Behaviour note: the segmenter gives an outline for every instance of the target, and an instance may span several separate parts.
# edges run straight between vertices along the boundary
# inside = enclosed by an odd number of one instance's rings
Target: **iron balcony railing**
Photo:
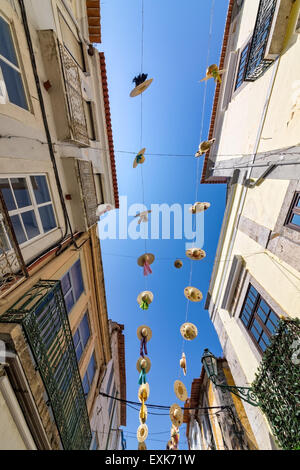
[[[28,277],[28,272],[21,252],[7,208],[1,190],[0,193],[0,297],[10,291],[18,281]]]
[[[260,77],[274,61],[274,59],[269,59],[265,58],[266,49],[268,42],[274,16],[278,0],[260,0],[260,2],[257,17],[253,35],[249,52],[248,59],[247,68],[245,76],[245,81],[254,81]]]
[[[39,281],[8,310],[0,318],[1,323],[17,323],[21,324],[45,387],[64,450],[88,450],[92,438],[85,398],[79,371],[66,309],[60,281]]]
[[[281,320],[268,348],[265,351],[254,382],[252,384],[253,391],[259,399],[260,407],[267,417],[279,446],[283,449],[288,450],[300,450],[300,337],[300,319],[293,320]]]

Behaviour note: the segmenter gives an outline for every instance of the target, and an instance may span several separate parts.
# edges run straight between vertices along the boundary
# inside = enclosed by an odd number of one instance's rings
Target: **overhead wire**
[[[208,68],[210,55],[212,37],[215,2],[215,0],[212,0],[211,8],[210,13],[209,34],[207,54],[206,61],[206,69]],[[205,85],[203,98],[202,109],[201,121],[200,132],[200,136],[199,140],[201,143],[202,139],[204,126],[204,119],[206,103],[207,95],[207,81],[205,81]],[[198,157],[197,161],[196,174],[195,203],[198,197],[199,179],[200,160]],[[193,285],[192,284],[193,266],[193,260],[191,259],[190,263],[190,267],[189,286]],[[185,317],[185,324],[188,320],[188,317],[190,300],[187,298]],[[185,341],[183,337],[182,342],[182,355],[184,352]],[[196,221],[195,217],[193,221],[195,228]],[[181,369],[179,364],[179,377],[180,375]]]

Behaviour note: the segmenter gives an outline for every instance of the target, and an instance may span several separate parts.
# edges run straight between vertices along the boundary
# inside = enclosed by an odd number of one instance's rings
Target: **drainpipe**
[[[110,420],[109,427],[108,437],[107,439],[106,446],[105,450],[108,450],[108,447],[110,436],[112,429],[112,423],[115,412],[115,409],[117,400],[114,400],[114,403],[112,412]],[[116,399],[118,396],[118,392],[117,390],[115,397]]]
[[[247,191],[248,190],[247,186],[243,185],[238,207],[236,212],[233,232],[228,250],[226,256],[226,261],[223,266],[223,271],[222,280],[219,286],[218,291],[217,298],[215,304],[214,311],[218,309],[223,288],[231,257],[232,252],[236,237],[238,229],[239,222],[241,217],[245,202]],[[269,104],[280,62],[280,58],[277,58],[274,67],[268,90],[262,114],[258,130],[253,153],[252,157],[252,161],[250,164],[254,163],[257,153],[263,129]],[[245,180],[249,180],[250,176],[251,176],[252,168],[249,168],[246,173]]]

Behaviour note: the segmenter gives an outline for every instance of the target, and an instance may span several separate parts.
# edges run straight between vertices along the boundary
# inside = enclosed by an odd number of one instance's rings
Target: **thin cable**
[[[207,54],[206,61],[206,69],[208,68],[210,55],[212,37],[213,27],[215,0],[212,0],[210,15],[210,19],[209,34]],[[202,111],[200,131],[200,137],[199,141],[201,142],[202,140],[204,125],[204,120],[206,103],[207,95],[207,81],[205,81],[204,96],[203,95]],[[198,195],[199,182],[200,162],[200,158],[197,159],[196,176],[195,202],[197,201]],[[193,285],[192,284],[193,266],[193,260],[191,260],[190,272],[189,281],[189,286]],[[188,317],[190,300],[187,299],[186,311],[185,316],[185,324],[188,320]],[[184,351],[185,341],[183,337],[182,342],[182,354]],[[196,223],[196,218],[193,219],[194,228]],[[181,369],[179,364],[179,377]]]

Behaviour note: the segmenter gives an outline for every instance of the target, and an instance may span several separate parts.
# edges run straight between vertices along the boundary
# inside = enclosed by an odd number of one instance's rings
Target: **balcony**
[[[64,450],[88,450],[91,442],[91,433],[87,408],[78,367],[70,328],[63,295],[59,281],[41,281],[34,286],[8,310],[0,318],[0,323],[16,323],[21,324],[47,393],[49,401]]]
[[[14,231],[1,191],[0,192],[0,298],[5,295],[18,285],[18,283],[23,281],[28,275],[27,269],[22,256]]]
[[[81,146],[89,146],[89,140],[82,93],[82,80],[83,74],[75,60],[65,47],[58,40],[53,30],[44,30],[38,32],[42,55],[47,76],[51,86],[48,91],[52,106],[55,125],[58,140],[74,142]]]
[[[261,0],[259,6],[257,17],[249,53],[245,81],[254,81],[260,77],[269,67],[280,54],[283,49],[285,36],[293,3],[292,0]]]
[[[274,435],[280,447],[285,450],[299,449],[300,423],[300,392],[299,388],[300,378],[300,319],[294,320],[281,320],[277,332],[273,336],[270,344],[264,354],[254,382],[252,386],[254,392],[258,398],[260,403],[260,407],[265,414],[271,426]]]

